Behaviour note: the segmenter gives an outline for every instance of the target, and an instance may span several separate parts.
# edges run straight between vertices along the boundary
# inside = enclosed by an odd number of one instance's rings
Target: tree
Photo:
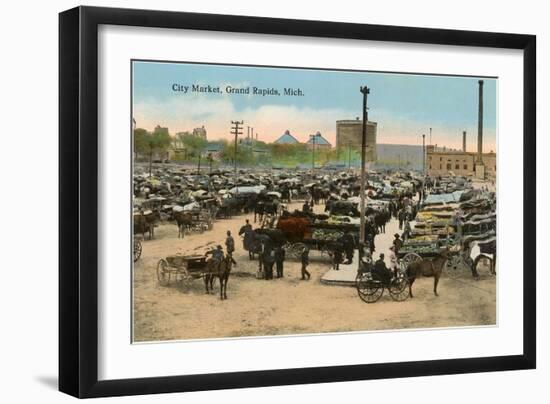
[[[187,152],[186,154],[192,157],[196,157],[203,152],[207,145],[207,140],[199,136],[186,132],[179,134],[179,140]]]
[[[148,132],[145,129],[137,128],[134,131],[134,151],[147,155],[149,160],[149,175],[151,178],[152,172],[152,165],[153,155],[156,153],[164,153],[171,146],[172,139],[167,131],[156,131],[152,133]]]

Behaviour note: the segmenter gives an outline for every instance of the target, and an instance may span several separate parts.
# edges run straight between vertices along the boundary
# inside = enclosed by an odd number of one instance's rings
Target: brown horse
[[[435,296],[438,296],[437,290],[437,286],[446,262],[448,258],[448,251],[445,250],[432,260],[424,259],[423,260],[410,263],[406,271],[409,282],[409,296],[413,299],[412,286],[417,277],[423,276],[426,277],[434,277],[434,289],[433,289]]]
[[[142,234],[143,239],[145,240],[145,233],[148,232],[149,234],[149,240],[153,239],[154,235],[154,220],[152,221],[147,217],[151,215],[146,215],[141,212],[138,212],[133,214],[133,224],[134,234]]]
[[[207,261],[206,272],[204,278],[205,286],[207,294],[213,291],[213,284],[215,277],[219,278],[220,284],[220,299],[222,300],[227,299],[227,285],[232,266],[235,262],[231,255],[225,255],[223,260],[218,264],[215,260],[211,259]]]
[[[185,231],[191,229],[193,222],[193,218],[191,213],[189,212],[182,211],[178,212],[174,212],[174,218],[178,227],[178,238],[184,238]]]

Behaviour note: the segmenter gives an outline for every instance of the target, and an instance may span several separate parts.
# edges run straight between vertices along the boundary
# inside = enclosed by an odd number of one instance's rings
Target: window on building
[[[467,170],[468,169],[468,165],[466,164],[463,165],[464,170]]]
[[[440,171],[442,168],[442,164],[440,164],[439,167]]]
[[[440,157],[440,163],[442,161],[442,157]]]
[[[430,163],[429,168],[430,169],[432,169],[432,165]]]
[[[451,170],[452,168],[452,164],[451,163],[447,163],[447,170]]]
[[[456,165],[455,163],[455,168],[456,170],[460,169],[460,165],[458,162]]]

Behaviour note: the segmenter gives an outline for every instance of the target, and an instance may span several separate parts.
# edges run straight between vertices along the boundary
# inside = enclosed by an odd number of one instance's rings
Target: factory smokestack
[[[463,147],[462,145],[463,152],[466,152],[466,131],[463,131],[463,140],[462,138]]]
[[[477,159],[477,163],[483,164],[482,154],[483,142],[483,84],[483,80],[479,80],[479,95],[478,118],[478,142]]]

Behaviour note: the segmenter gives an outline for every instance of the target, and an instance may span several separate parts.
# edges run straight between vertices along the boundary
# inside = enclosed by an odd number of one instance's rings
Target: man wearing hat
[[[226,240],[225,242],[227,253],[229,256],[233,256],[232,255],[235,250],[235,243],[230,231],[228,229],[227,234]]]
[[[397,254],[401,248],[403,244],[403,242],[400,238],[400,234],[396,233],[394,235],[393,245],[394,249],[394,253]]]
[[[373,271],[381,281],[388,284],[392,276],[392,274],[388,269],[386,266],[384,259],[384,255],[385,254],[381,253],[378,260],[375,262]]]
[[[216,249],[211,250],[207,251],[205,255],[211,255],[212,257],[213,265],[216,270],[219,270],[219,267],[221,262],[224,258],[224,254],[223,249],[221,245],[217,245]]]

